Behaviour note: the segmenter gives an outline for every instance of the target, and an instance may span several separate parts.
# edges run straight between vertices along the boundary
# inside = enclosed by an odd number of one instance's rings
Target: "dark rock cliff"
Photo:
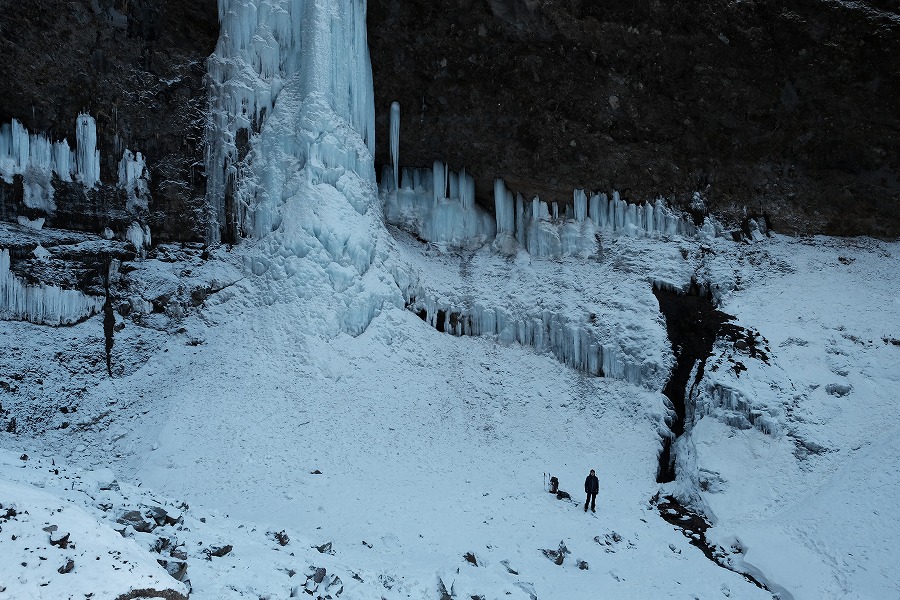
[[[126,212],[124,194],[114,188],[118,163],[125,148],[144,153],[150,172],[150,213],[141,217],[150,225],[156,241],[202,239],[205,230],[203,148],[204,113],[207,103],[203,81],[206,57],[213,51],[218,34],[218,18],[215,0],[31,0],[24,2],[0,1],[0,69],[6,82],[0,96],[0,123],[16,118],[33,133],[47,133],[54,139],[67,138],[74,147],[76,116],[86,111],[96,118],[103,187],[86,193],[80,185],[56,184],[55,201],[59,209],[47,218],[47,226],[98,231],[107,225],[119,232],[133,217]],[[21,205],[21,186],[0,184],[0,217],[13,221],[17,213],[37,217]]]
[[[570,201],[573,187],[620,191],[633,202],[664,196],[679,204],[701,191],[712,210],[738,221],[747,213],[766,215],[776,230],[797,233],[900,235],[900,74],[900,18],[896,0],[841,2],[834,0],[695,2],[552,0],[370,0],[369,35],[375,81],[379,164],[388,163],[387,125],[390,101],[402,104],[401,163],[424,167],[437,158],[476,174],[478,199],[491,208],[492,178],[503,177],[512,189],[549,200]],[[7,83],[0,95],[0,123],[16,118],[31,130],[74,141],[75,115],[86,110],[97,119],[102,181],[113,184],[124,148],[143,152],[151,172],[149,224],[156,240],[203,240],[208,216],[204,207],[203,128],[205,59],[214,49],[218,28],[215,0],[0,0],[0,67]],[[56,185],[57,211],[46,225],[95,231],[110,225],[119,232],[131,219],[122,193],[111,184],[87,194],[78,185]],[[13,221],[18,214],[36,217],[21,205],[21,186],[0,184],[0,218]]]
[[[793,233],[900,236],[900,67],[900,17],[896,0],[869,2],[744,0],[695,2],[555,0],[370,0],[369,5],[369,40],[372,53],[379,140],[387,140],[390,101],[398,100],[402,106],[400,152],[402,165],[427,166],[436,158],[475,173],[479,200],[490,206],[493,177],[503,177],[511,189],[550,200],[571,201],[573,187],[620,192],[631,201],[650,200],[660,195],[684,204],[695,191],[703,193],[711,209],[738,222],[746,213],[765,214],[777,230]],[[388,164],[388,144],[380,142],[375,162]]]

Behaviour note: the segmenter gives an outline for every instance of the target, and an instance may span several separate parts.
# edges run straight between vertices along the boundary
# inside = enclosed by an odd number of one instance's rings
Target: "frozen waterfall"
[[[218,242],[223,234],[234,239],[243,235],[264,236],[277,224],[277,208],[282,199],[278,178],[266,180],[257,162],[276,159],[274,145],[295,144],[297,148],[287,148],[285,153],[305,162],[316,162],[326,178],[337,179],[336,170],[349,170],[374,181],[370,159],[374,148],[374,96],[365,27],[366,9],[365,0],[334,0],[315,2],[303,0],[219,0],[220,37],[214,53],[208,60],[210,108],[207,129],[207,200],[213,215],[208,235],[209,242]],[[258,139],[265,123],[280,102],[286,86],[291,88],[290,98],[296,118],[305,130],[316,133],[302,140],[289,140],[275,131],[265,150]],[[338,128],[322,127],[328,112],[347,124],[363,139],[365,150],[334,142],[342,136]],[[256,177],[257,185],[243,181]]]

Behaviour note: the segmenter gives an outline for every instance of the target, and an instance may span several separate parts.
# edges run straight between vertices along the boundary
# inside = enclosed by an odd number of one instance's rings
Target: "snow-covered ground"
[[[876,599],[900,597],[892,546],[900,529],[891,513],[900,485],[896,416],[900,370],[900,244],[862,240],[766,238],[758,228],[750,244],[709,237],[720,229],[710,220],[699,231],[647,225],[668,222],[669,209],[616,205],[623,219],[585,221],[587,197],[575,193],[575,220],[557,219],[541,207],[534,227],[544,259],[524,252],[518,199],[498,183],[498,237],[488,241],[489,222],[455,251],[384,225],[387,200],[377,192],[373,163],[374,113],[363,0],[248,2],[221,0],[222,37],[210,62],[209,194],[211,210],[247,239],[232,248],[158,245],[134,262],[122,248],[130,242],[141,256],[149,234],[118,240],[0,224],[3,263],[0,284],[0,361],[0,600],[31,598],[191,598],[501,599],[685,598]],[[658,457],[674,415],[661,392],[676,361],[653,286],[686,293],[695,281],[736,319],[689,383],[685,433],[675,443],[677,479],[657,484]],[[107,274],[115,305],[63,292],[73,247],[79,255],[114,256]],[[655,499],[672,496],[713,523],[706,535],[726,570],[661,517]],[[601,488],[596,515],[582,510],[582,481],[595,468]],[[454,208],[428,216],[436,240],[448,240],[457,215]],[[574,501],[547,494],[546,480],[552,473]],[[13,263],[30,252],[35,285]],[[241,160],[234,141],[246,131],[250,150]],[[45,306],[64,319],[33,318]],[[224,206],[227,186],[234,185],[233,206]],[[476,210],[467,191],[461,208]],[[39,323],[78,322],[56,329]]]
[[[0,524],[3,560],[2,598],[62,598],[53,586],[63,585],[70,597],[113,597],[132,588],[181,589],[147,558],[159,538],[168,539],[161,557],[183,543],[193,598],[287,597],[315,566],[339,577],[345,598],[440,598],[441,585],[459,597],[702,597],[768,598],[772,595],[709,560],[678,531],[661,519],[650,497],[689,485],[687,472],[663,487],[654,482],[666,407],[659,391],[613,379],[587,376],[528,346],[498,343],[493,336],[456,337],[436,331],[408,310],[387,303],[361,334],[329,333],[308,323],[332,312],[333,295],[260,302],[271,282],[233,270],[235,284],[208,298],[203,307],[179,320],[179,332],[161,332],[127,323],[114,345],[114,360],[135,365],[120,377],[106,378],[101,360],[79,367],[77,355],[103,355],[102,317],[66,329],[4,321],[2,366],[3,408],[11,414],[35,414],[33,431],[1,434],[3,505],[29,517]],[[610,305],[608,322],[632,333],[665,361],[665,332],[648,281],[664,275],[677,285],[696,271],[739,286],[724,295],[723,308],[768,341],[770,364],[745,358],[746,371],[715,370],[716,382],[742,391],[776,416],[777,432],[728,426],[724,408],[712,406],[689,432],[690,457],[707,489],[701,495],[715,523],[706,536],[726,548],[741,547],[734,562],[796,598],[892,598],[899,594],[890,551],[897,529],[889,509],[900,488],[895,420],[900,360],[898,308],[898,245],[869,240],[791,239],[776,236],[754,245],[716,240],[714,259],[693,240],[610,239],[598,263],[499,258],[487,247],[475,253],[447,254],[399,236],[393,250],[423,288],[511,308],[516,299],[575,317],[591,302]],[[598,514],[545,493],[544,473],[554,473],[578,502],[584,477],[594,467],[601,478]],[[181,519],[145,534],[116,523],[128,510],[171,510]],[[139,265],[154,286],[185,264],[149,260]],[[68,531],[78,554],[49,546],[51,523]],[[223,254],[206,268],[221,278],[240,257]],[[571,553],[560,567],[543,554],[563,541]],[[145,553],[115,573],[115,558],[136,552],[135,540]],[[225,557],[208,556],[209,548],[233,546]],[[720,344],[710,363],[725,359],[728,344]],[[74,559],[74,571],[59,575],[64,559]],[[284,547],[271,534],[282,531],[291,539]],[[116,478],[121,490],[98,490]],[[118,526],[128,538],[106,533]]]

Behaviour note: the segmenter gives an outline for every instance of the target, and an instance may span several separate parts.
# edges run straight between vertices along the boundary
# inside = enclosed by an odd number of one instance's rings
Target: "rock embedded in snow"
[[[207,560],[211,560],[212,557],[223,557],[230,553],[233,549],[233,545],[226,545],[222,546],[212,546],[204,550],[204,554],[207,556]]]
[[[57,570],[61,574],[67,574],[71,572],[75,567],[75,562],[71,559],[67,559],[66,563]]]
[[[828,394],[834,396],[839,397],[843,397],[849,394],[852,390],[852,386],[848,384],[838,383],[832,383],[826,385],[825,390]]]

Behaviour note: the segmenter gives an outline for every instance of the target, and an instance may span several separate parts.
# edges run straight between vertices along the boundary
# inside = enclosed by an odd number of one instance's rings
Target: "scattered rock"
[[[538,597],[533,585],[528,582],[520,581],[513,584],[520,589],[528,595],[530,600],[538,600]]]
[[[278,542],[280,546],[285,546],[289,544],[290,539],[285,530],[278,532],[270,532],[274,539]]]
[[[448,591],[446,585],[440,577],[438,580],[438,586],[439,600],[453,600],[455,596],[452,583],[450,591]]]
[[[563,540],[561,541],[558,550],[541,549],[541,551],[545,556],[556,564],[561,566],[563,564],[565,556],[566,555],[571,553],[565,545]]]
[[[204,550],[204,552],[207,556],[207,560],[211,560],[212,557],[223,557],[228,554],[232,551],[233,547],[232,545],[226,545],[222,546],[212,546],[209,548]]]
[[[62,549],[67,549],[70,542],[70,534],[67,532],[63,532],[58,530],[50,531],[50,544],[58,547]]]
[[[116,479],[106,483],[101,483],[98,488],[102,491],[120,491],[120,487]]]
[[[604,552],[612,553],[616,551],[614,546],[624,541],[621,535],[614,531],[606,534],[602,538],[599,536],[594,536],[594,541],[599,544],[606,547]],[[628,547],[633,547],[630,543]]]
[[[310,566],[307,575],[307,579],[305,584],[302,588],[293,588],[291,595],[293,597],[299,597],[300,589],[311,596],[316,600],[328,600],[338,598],[343,592],[343,583],[339,576],[333,574],[329,577],[325,568]]]
[[[188,556],[186,551],[183,548],[177,547],[171,549],[170,554],[171,557],[182,561],[187,560]]]
[[[839,397],[843,397],[849,394],[852,390],[852,386],[848,384],[834,383],[826,385],[825,389],[828,394],[834,396]]]
[[[187,577],[187,573],[188,565],[186,561],[176,560],[157,559],[157,562],[166,570],[169,575],[178,581],[184,581]]]
[[[168,514],[166,510],[160,507],[150,507],[147,511],[147,516],[151,518],[155,521],[157,526],[163,526],[167,524],[174,524],[174,522],[170,523],[168,519]]]
[[[123,525],[130,525],[135,531],[147,533],[151,532],[156,526],[155,524],[145,520],[140,511],[132,510],[124,513],[116,522]]]
[[[472,565],[477,567],[478,565],[477,557],[472,553],[468,552],[464,555],[464,559]]]
[[[59,568],[58,571],[61,574],[68,574],[74,569],[75,565],[73,559],[69,558],[64,565]]]
[[[586,561],[582,560],[579,559],[576,564],[580,570],[589,570],[589,565]]]
[[[499,563],[504,566],[508,572],[509,573],[514,575],[518,575],[519,573],[511,567],[508,560],[503,560]]]
[[[334,554],[332,547],[332,542],[328,542],[319,546],[315,546],[316,550],[321,553],[326,554]]]

